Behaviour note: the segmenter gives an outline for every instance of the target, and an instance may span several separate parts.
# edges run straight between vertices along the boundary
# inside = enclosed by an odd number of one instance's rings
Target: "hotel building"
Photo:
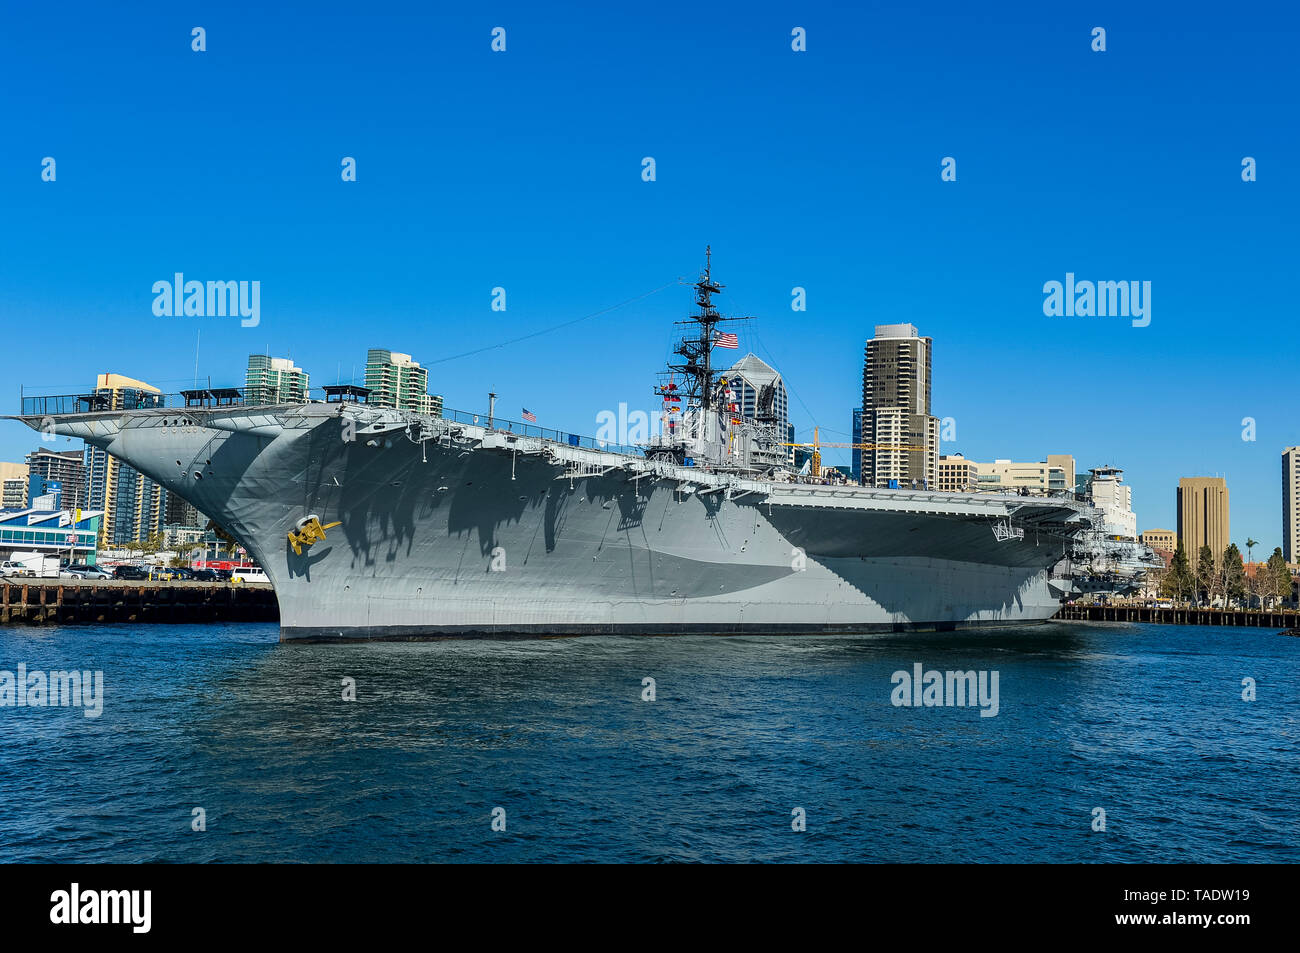
[[[874,337],[865,344],[861,425],[860,481],[865,485],[879,487],[936,486],[938,482],[939,421],[931,413],[932,338],[919,336],[918,330],[911,324],[876,325]]]

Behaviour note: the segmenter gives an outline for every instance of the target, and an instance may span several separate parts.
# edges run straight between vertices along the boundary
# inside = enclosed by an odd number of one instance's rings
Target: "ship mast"
[[[690,401],[697,404],[706,414],[715,404],[715,382],[711,355],[714,344],[715,328],[719,323],[746,320],[747,317],[723,317],[713,304],[712,297],[725,287],[711,278],[711,246],[706,246],[706,265],[694,286],[698,311],[675,324],[697,328],[697,333],[680,341],[673,352],[685,359],[684,363],[668,364],[669,372],[682,375],[684,384],[684,392]],[[653,392],[662,397],[679,397],[679,393],[665,385],[658,385]]]
[[[695,286],[696,292],[696,301],[699,312],[682,324],[695,322],[700,329],[697,343],[703,353],[703,365],[699,379],[701,387],[701,407],[706,411],[712,406],[713,376],[711,358],[714,328],[721,319],[712,302],[712,295],[721,292],[722,286],[711,279],[711,245],[706,245],[706,266]]]

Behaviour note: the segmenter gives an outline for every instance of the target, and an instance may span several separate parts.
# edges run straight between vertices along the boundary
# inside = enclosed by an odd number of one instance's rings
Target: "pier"
[[[1205,608],[1161,608],[1149,606],[1109,605],[1065,605],[1054,618],[1069,621],[1102,621],[1152,623],[1171,625],[1202,625],[1259,627],[1283,629],[1300,627],[1300,612],[1289,610],[1256,610]]]
[[[110,623],[164,623],[275,622],[279,620],[279,610],[274,591],[268,584],[231,585],[179,582],[142,584],[114,581],[84,582],[62,579],[20,581],[10,579],[0,581],[0,625],[60,625]]]

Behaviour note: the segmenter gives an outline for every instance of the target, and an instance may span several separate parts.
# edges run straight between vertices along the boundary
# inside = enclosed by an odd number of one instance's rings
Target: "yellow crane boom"
[[[811,475],[815,477],[820,476],[821,448],[848,448],[913,451],[927,451],[928,447],[897,444],[875,444],[848,442],[832,442],[824,443],[819,441],[819,427],[814,427],[814,439],[812,443],[783,442],[778,445],[794,447],[813,447],[812,463],[810,469]]]

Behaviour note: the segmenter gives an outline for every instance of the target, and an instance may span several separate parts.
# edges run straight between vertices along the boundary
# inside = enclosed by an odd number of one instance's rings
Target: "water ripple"
[[[1298,814],[1300,643],[1264,630],[1107,625],[869,638],[604,638],[347,646],[281,646],[272,625],[101,627],[0,631],[0,670],[101,669],[107,694],[102,716],[91,720],[75,709],[0,708],[0,861],[322,862],[327,861],[764,861],[1295,862],[1300,859]],[[891,675],[920,661],[927,669],[999,671],[1000,713],[983,719],[976,708],[903,708],[890,704]],[[1257,701],[1241,700],[1241,679],[1258,683]],[[656,701],[640,700],[645,676],[656,679]],[[342,701],[343,679],[356,679],[357,701]],[[506,809],[506,831],[492,831],[493,809]],[[1105,809],[1106,832],[1092,830],[1094,808]],[[806,814],[807,832],[791,830],[796,807]],[[191,830],[196,806],[206,813],[206,831]]]

